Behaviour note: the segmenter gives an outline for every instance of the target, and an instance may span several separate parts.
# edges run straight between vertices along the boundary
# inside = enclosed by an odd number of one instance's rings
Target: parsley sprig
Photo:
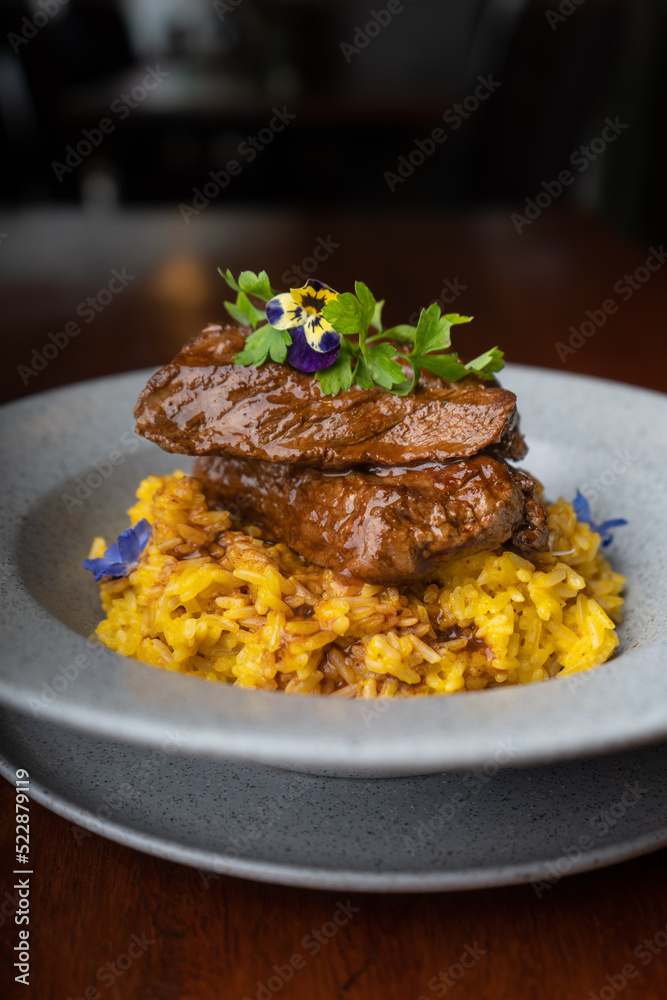
[[[340,294],[322,308],[322,315],[341,336],[340,352],[335,362],[327,368],[314,373],[324,396],[334,396],[349,389],[355,382],[362,390],[378,386],[397,395],[406,396],[414,390],[422,368],[447,381],[455,382],[472,373],[487,379],[503,368],[503,353],[496,346],[466,364],[461,362],[456,352],[450,351],[452,326],[470,322],[472,318],[455,313],[443,315],[437,302],[421,310],[417,326],[401,325],[385,329],[382,323],[383,300],[377,301],[364,282],[355,282],[355,291]],[[291,342],[289,331],[278,330],[268,324],[265,312],[252,302],[250,296],[264,304],[275,295],[266,272],[242,271],[237,282],[228,269],[219,273],[237,294],[235,303],[224,303],[235,322],[252,327],[253,333],[248,336],[243,350],[235,358],[236,364],[261,366],[268,358],[279,363],[284,362]],[[408,377],[404,369],[406,360],[412,369],[412,377]],[[397,351],[396,344],[411,350]]]
[[[344,293],[323,308],[322,314],[343,337],[340,355],[334,365],[315,374],[325,395],[334,395],[349,388],[353,382],[365,389],[378,385],[398,395],[407,395],[413,391],[419,379],[420,369],[425,369],[446,380],[455,382],[473,372],[488,379],[503,367],[503,352],[495,347],[464,365],[455,352],[443,353],[451,344],[450,327],[471,321],[472,317],[453,314],[443,315],[437,302],[421,311],[417,326],[404,325],[383,329],[381,318],[384,300],[377,302],[364,282],[355,282],[355,293]],[[409,379],[398,359],[409,362],[414,376]],[[396,352],[396,343],[413,348],[408,352]],[[347,339],[356,335],[357,341]],[[376,332],[368,335],[371,328]]]
[[[254,332],[247,337],[243,350],[237,354],[235,360],[236,364],[261,366],[269,358],[278,363],[284,362],[291,342],[290,332],[277,330],[267,323],[265,309],[259,309],[248,297],[252,296],[264,303],[270,300],[276,293],[272,288],[266,271],[261,271],[258,275],[251,271],[242,271],[237,282],[228,268],[225,272],[218,268],[219,273],[237,295],[235,303],[225,302],[225,307],[232,318],[242,326],[250,326]]]

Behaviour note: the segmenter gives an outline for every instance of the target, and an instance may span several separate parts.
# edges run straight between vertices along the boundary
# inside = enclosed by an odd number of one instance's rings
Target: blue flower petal
[[[592,519],[589,501],[578,491],[572,503],[576,515],[578,520],[587,523],[592,531],[600,535],[602,547],[606,549],[613,541],[613,535],[610,529],[629,524],[627,520],[622,518],[610,519],[598,525]]]
[[[127,576],[135,568],[141,554],[147,545],[153,529],[147,519],[141,519],[133,528],[129,528],[120,535],[117,542],[108,547],[102,557],[84,560],[83,564],[84,568],[92,572],[97,583],[102,577],[117,578]]]
[[[295,368],[304,372],[312,372],[329,367],[337,359],[340,349],[340,343],[333,349],[325,353],[316,351],[311,348],[306,339],[303,327],[296,327],[291,330],[292,343],[287,352],[287,361]]]
[[[94,574],[94,580],[97,582],[104,577],[117,578],[127,575],[127,568],[125,563],[109,561],[104,556],[99,558],[84,560],[83,563],[84,568],[90,571]]]
[[[142,518],[133,528],[138,540],[140,554],[145,549],[151,536],[153,528],[149,521],[145,518]]]
[[[604,522],[600,525],[596,526],[591,525],[592,529],[597,531],[600,534],[603,548],[608,547],[613,541],[613,536],[610,529],[628,524],[628,521],[624,519],[612,519]]]
[[[129,564],[135,562],[139,558],[140,551],[137,538],[133,529],[129,528],[120,535],[118,539],[118,548],[120,552],[121,561]]]
[[[614,527],[626,525],[629,523],[626,519],[619,518],[617,519],[608,520],[597,526],[596,530],[600,533],[606,533],[609,529]]]
[[[578,520],[588,523],[590,523],[591,517],[590,505],[588,500],[577,490],[576,496],[572,502],[573,507]]]

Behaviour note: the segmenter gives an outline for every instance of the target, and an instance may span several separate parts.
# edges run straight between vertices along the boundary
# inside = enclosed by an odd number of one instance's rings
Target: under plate
[[[385,892],[456,890],[532,881],[537,895],[554,891],[560,877],[645,853],[667,843],[667,744],[610,756],[523,769],[510,768],[391,779],[329,778],[298,774],[263,765],[190,758],[177,753],[178,732],[165,744],[166,752],[139,748],[68,733],[53,726],[3,710],[0,714],[0,769],[11,782],[18,766],[30,772],[30,796],[72,822],[72,836],[85,846],[87,829],[146,853],[200,868],[204,884],[213,872],[302,887]]]

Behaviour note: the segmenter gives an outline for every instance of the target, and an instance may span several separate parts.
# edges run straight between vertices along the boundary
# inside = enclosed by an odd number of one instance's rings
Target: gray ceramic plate
[[[0,709],[0,770],[12,783],[18,766],[30,772],[30,796],[69,820],[71,834],[84,852],[91,849],[90,831],[153,855],[200,868],[204,886],[221,873],[311,888],[388,892],[454,890],[524,882],[537,883],[524,891],[541,897],[557,894],[560,877],[646,853],[667,843],[667,743],[612,755],[534,767],[480,770],[388,779],[335,778],[298,774],[265,765],[180,756],[173,740],[157,751],[70,733],[50,724]]]
[[[609,664],[575,679],[438,698],[361,703],[240,690],[162,671],[95,647],[87,638],[100,617],[97,589],[81,565],[95,533],[111,537],[127,526],[126,512],[140,478],[188,464],[133,436],[132,407],[149,373],[134,373],[81,384],[11,404],[0,412],[3,515],[0,538],[3,556],[0,608],[3,631],[0,672],[0,701],[14,709],[78,732],[147,747],[160,745],[170,731],[180,733],[180,753],[336,774],[397,776],[478,767],[490,762],[511,767],[630,748],[667,738],[667,462],[667,396],[612,383],[536,369],[509,366],[502,382],[517,392],[524,430],[531,449],[525,465],[544,482],[549,496],[571,496],[586,485],[598,494],[592,505],[596,519],[625,515],[631,523],[619,531],[610,553],[617,568],[628,577],[626,620],[620,631],[621,651]]]

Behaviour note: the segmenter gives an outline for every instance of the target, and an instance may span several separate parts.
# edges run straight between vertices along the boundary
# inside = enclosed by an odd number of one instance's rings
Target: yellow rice
[[[259,528],[233,522],[230,512],[209,507],[197,480],[177,472],[170,476],[148,477],[139,486],[138,501],[128,512],[133,524],[146,517],[154,531],[136,569],[127,577],[100,584],[105,617],[95,633],[110,648],[158,667],[250,688],[355,697],[426,695],[534,682],[589,669],[606,661],[619,643],[614,624],[619,621],[624,580],[599,552],[600,536],[576,520],[571,504],[562,499],[549,505],[549,551],[526,558],[504,547],[464,556],[435,572],[429,580],[398,588],[354,582],[306,562],[285,545],[263,542]],[[90,557],[102,555],[108,543],[97,537]]]

